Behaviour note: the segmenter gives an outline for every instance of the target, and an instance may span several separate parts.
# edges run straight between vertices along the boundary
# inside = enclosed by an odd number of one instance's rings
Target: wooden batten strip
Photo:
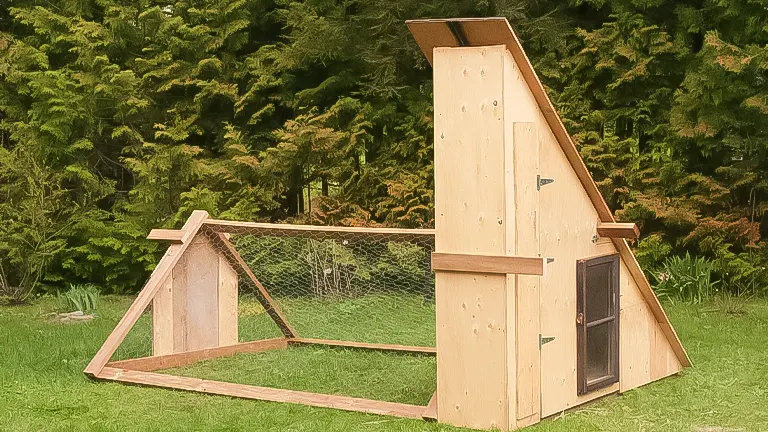
[[[476,255],[444,253],[432,253],[432,270],[437,271],[466,272],[475,273],[509,274],[534,275],[543,276],[545,273],[545,258]]]
[[[95,376],[100,379],[203,393],[221,395],[249,399],[287,403],[293,403],[319,407],[417,419],[421,419],[425,406],[388,402],[334,395],[328,395],[299,391],[254,386],[176,376],[117,368],[105,367]]]
[[[109,360],[155,296],[162,285],[170,275],[174,267],[188,247],[190,239],[195,236],[202,226],[208,215],[207,211],[195,210],[188,219],[182,229],[185,233],[181,244],[171,244],[158,265],[152,273],[149,279],[132,304],[96,354],[91,360],[85,369],[85,373],[93,376],[99,373]]]
[[[182,239],[184,238],[185,232],[181,230],[167,229],[152,229],[146,239],[150,240],[169,241],[173,243],[182,243]]]
[[[203,360],[218,358],[238,354],[261,352],[271,350],[287,348],[288,344],[286,338],[274,338],[221,347],[158,356],[154,356],[111,362],[105,366],[109,367],[127,369],[138,371],[152,371],[184,366]]]
[[[600,237],[613,238],[638,239],[640,235],[639,227],[634,223],[618,223],[602,222],[598,224],[596,229],[597,233]]]
[[[229,260],[234,268],[241,268],[258,290],[257,299],[264,308],[267,313],[278,326],[287,338],[295,338],[299,335],[289,323],[271,296],[254,274],[231,242],[225,233],[217,233],[209,229],[206,229],[202,231],[217,244],[221,244],[224,247],[220,249],[224,257]]]
[[[294,339],[289,339],[288,342],[291,346],[295,344],[302,345],[319,345],[339,347],[386,351],[406,352],[433,355],[437,352],[435,347],[414,346],[410,346],[387,344],[380,344],[332,340],[305,338],[296,338]]]
[[[437,421],[438,401],[437,395],[437,391],[435,391],[430,399],[428,404],[422,415],[423,420]]]

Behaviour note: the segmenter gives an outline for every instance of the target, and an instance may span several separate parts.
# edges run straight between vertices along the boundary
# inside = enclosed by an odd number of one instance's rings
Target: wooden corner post
[[[538,199],[537,195],[538,141],[535,125],[518,116],[519,106],[527,102],[511,90],[510,81],[515,64],[503,45],[470,47],[436,47],[433,52],[434,75],[436,254],[538,257]],[[540,276],[486,272],[478,266],[476,272],[436,271],[437,369],[437,417],[439,422],[474,428],[511,430],[538,421],[540,408],[539,389],[538,287]]]

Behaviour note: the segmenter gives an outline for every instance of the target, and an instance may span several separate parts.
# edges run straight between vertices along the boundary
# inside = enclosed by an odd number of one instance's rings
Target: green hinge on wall
[[[544,345],[555,340],[555,337],[542,337],[541,333],[539,336],[539,341],[540,341],[539,346],[540,350],[543,345]]]

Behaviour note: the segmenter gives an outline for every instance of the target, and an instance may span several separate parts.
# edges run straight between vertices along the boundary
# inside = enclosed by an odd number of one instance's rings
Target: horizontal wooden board
[[[435,347],[415,346],[410,346],[387,344],[380,344],[344,341],[306,338],[297,338],[293,339],[288,339],[288,344],[320,345],[373,350],[408,352],[434,355],[437,352]]]
[[[319,394],[307,392],[237,384],[161,374],[150,372],[138,371],[109,367],[105,367],[97,374],[95,378],[135,384],[153,386],[180,390],[258,400],[277,402],[290,403],[368,413],[417,419],[421,419],[426,407],[422,406],[398,403],[378,401],[344,396]]]
[[[319,234],[326,238],[331,238],[351,234],[397,235],[406,239],[421,239],[425,241],[433,241],[435,233],[435,229],[411,229],[389,228],[357,227],[327,226],[301,225],[231,221],[208,219],[205,224],[219,232],[228,232],[232,231],[277,236],[291,236],[302,235],[302,237],[311,237]]]
[[[120,368],[141,371],[150,371],[159,370],[188,365],[198,361],[228,356],[243,353],[252,353],[270,350],[286,348],[288,339],[284,338],[274,338],[226,346],[166,355],[145,357],[133,359],[111,362],[106,365],[109,367]]]
[[[639,229],[635,223],[602,223],[598,223],[596,230],[599,237],[614,238],[620,238],[637,239],[640,235]]]
[[[173,243],[181,243],[183,238],[184,238],[185,232],[181,230],[169,229],[152,229],[147,238],[149,240],[154,240],[169,241]]]
[[[537,275],[543,277],[546,258],[478,255],[446,253],[432,253],[432,269],[435,271],[445,271],[479,273],[506,274]]]

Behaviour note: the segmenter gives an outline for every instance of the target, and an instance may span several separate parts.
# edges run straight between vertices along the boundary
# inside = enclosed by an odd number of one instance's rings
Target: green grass
[[[47,299],[30,306],[0,307],[0,430],[17,431],[57,430],[66,431],[160,431],[173,430],[206,431],[450,431],[459,429],[431,423],[286,404],[252,401],[87,380],[81,371],[130,304],[127,298],[103,297],[96,321],[83,324],[51,324],[44,315],[56,309],[55,299]],[[681,376],[661,381],[621,395],[610,397],[544,421],[529,431],[695,431],[699,428],[716,426],[748,431],[768,431],[768,300],[750,300],[743,303],[744,314],[725,313],[740,309],[731,304],[667,305],[667,309],[696,366]],[[423,404],[434,386],[434,360],[416,356],[360,352],[318,347],[307,347],[212,361],[183,369],[182,374],[242,382]],[[300,325],[328,332],[336,326],[306,315],[306,322]],[[145,339],[132,335],[135,346],[125,352],[144,350]],[[258,334],[261,314],[254,313],[254,324],[240,323]],[[365,316],[371,313],[367,307],[347,305]],[[137,330],[149,331],[149,321],[143,317]],[[340,337],[356,329],[340,328]],[[399,323],[393,315],[388,323]],[[385,319],[371,314],[368,319]]]

